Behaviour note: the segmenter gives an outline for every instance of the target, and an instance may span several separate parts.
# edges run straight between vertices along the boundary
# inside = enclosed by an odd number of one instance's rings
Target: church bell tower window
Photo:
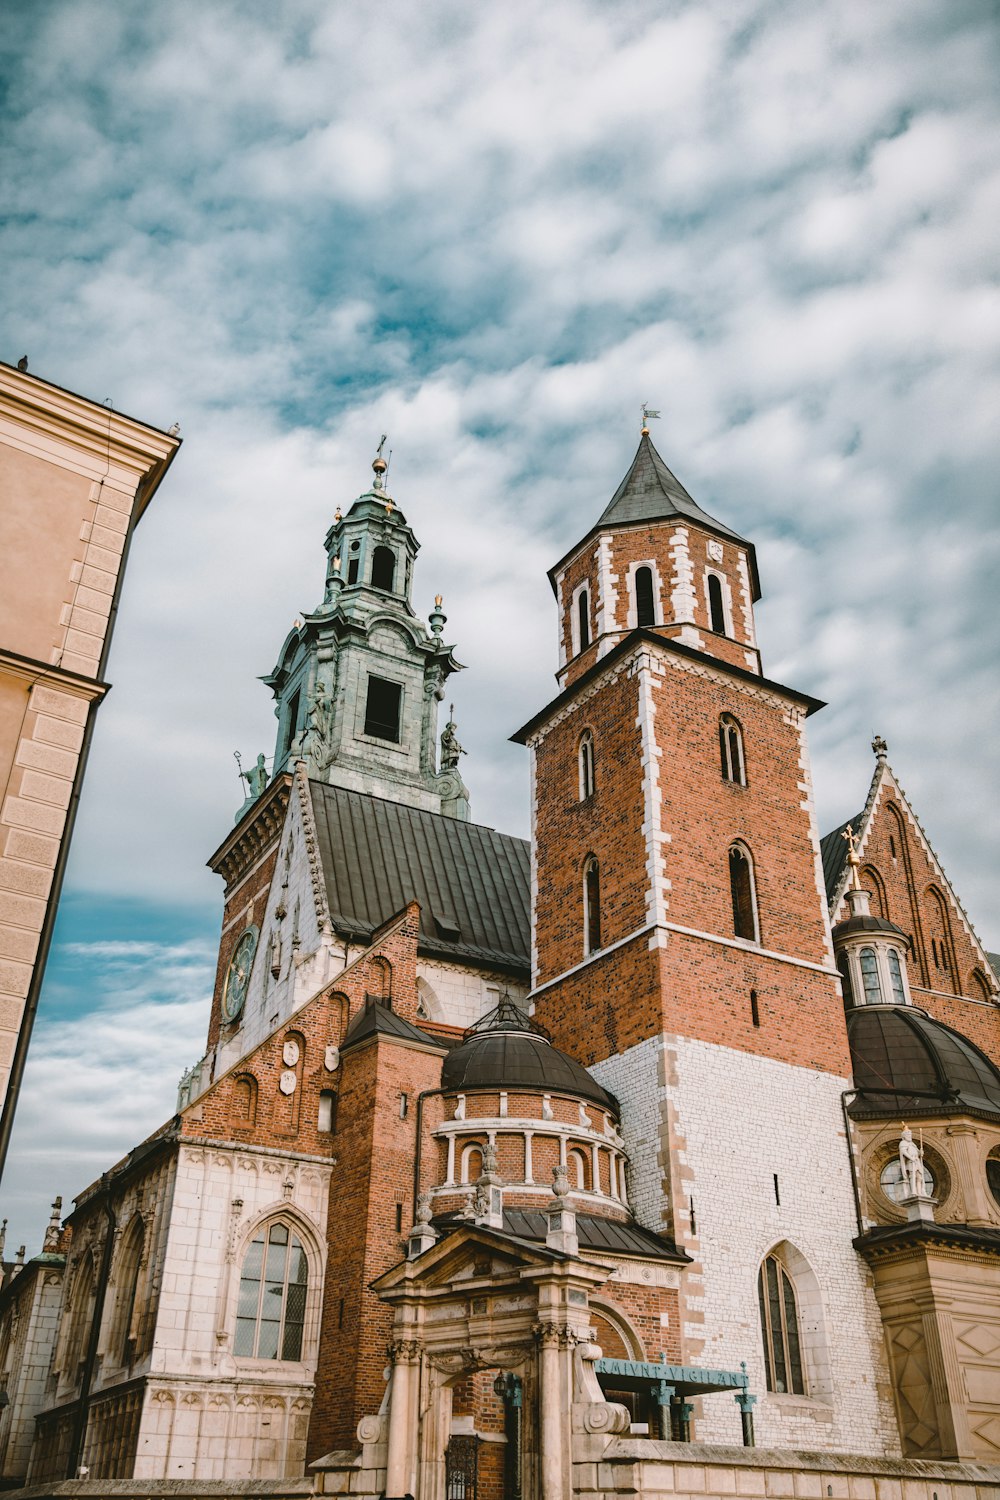
[[[654,596],[653,574],[651,568],[644,566],[637,568],[634,577],[634,582],[636,613],[636,623],[638,627],[651,627],[656,625],[656,614]]]
[[[726,781],[742,786],[746,785],[745,765],[742,734],[738,722],[729,714],[721,716],[719,729],[722,775]]]
[[[722,635],[727,635],[727,624],[722,581],[718,574],[711,572],[707,575],[707,588],[710,617],[710,627],[713,632]]]
[[[383,545],[374,547],[372,559],[371,587],[389,592],[393,592],[394,586],[396,558],[392,549]]]
[[[597,952],[601,947],[600,873],[598,861],[595,856],[590,855],[584,865],[584,921],[585,955]]]
[[[368,688],[364,731],[366,735],[396,743],[400,740],[400,714],[402,685],[371,675],[368,680]]]

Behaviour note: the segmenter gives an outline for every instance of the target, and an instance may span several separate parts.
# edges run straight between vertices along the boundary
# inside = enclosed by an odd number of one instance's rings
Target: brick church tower
[[[877,1312],[849,1239],[855,1216],[841,1096],[850,1086],[850,1054],[824,896],[805,733],[805,719],[822,704],[761,674],[752,607],[759,594],[754,547],[701,509],[664,464],[644,427],[636,459],[599,521],[550,573],[559,611],[560,694],[516,736],[531,749],[533,789],[533,994],[536,1017],[623,1102],[634,1211],[648,1228],[670,1235],[695,1258],[685,1276],[682,1321],[686,1363],[732,1367],[747,1359],[754,1388],[769,1390],[759,1413],[763,1442],[813,1444],[873,1443],[893,1430],[880,1361]],[[795,1280],[802,1347],[790,1348],[781,1289]],[[765,1368],[759,1333],[762,1307],[774,1332]],[[705,1410],[698,1437],[712,1440],[711,1412]]]

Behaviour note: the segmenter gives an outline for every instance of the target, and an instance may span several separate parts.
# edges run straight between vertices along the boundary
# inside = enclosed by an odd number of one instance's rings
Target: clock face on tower
[[[244,930],[235,947],[228,970],[222,1002],[223,1015],[227,1021],[233,1021],[239,1016],[245,1001],[252,964],[258,941],[258,930],[254,925]]]

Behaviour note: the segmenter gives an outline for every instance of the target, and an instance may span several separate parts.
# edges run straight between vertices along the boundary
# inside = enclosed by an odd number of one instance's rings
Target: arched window
[[[719,575],[710,572],[707,576],[707,589],[710,619],[710,627],[712,631],[721,635],[727,635],[725,607],[722,582]]]
[[[594,745],[591,730],[585,730],[581,736],[579,744],[579,794],[581,800],[585,800],[594,794],[595,786]]]
[[[895,949],[888,949],[888,961],[890,980],[894,1003],[906,1004],[906,997],[899,955]]]
[[[567,1168],[571,1184],[576,1189],[582,1191],[588,1190],[588,1164],[584,1153],[577,1149],[571,1149],[567,1154]]]
[[[579,591],[577,598],[577,651],[582,652],[587,650],[590,644],[590,623],[589,590],[586,586]]]
[[[95,1304],[95,1264],[91,1251],[87,1249],[74,1271],[71,1310],[64,1357],[61,1362],[63,1376],[71,1383],[75,1384],[79,1377],[91,1330]]]
[[[257,1080],[252,1074],[242,1074],[234,1080],[234,1117],[238,1126],[249,1127],[255,1123],[257,1096]]]
[[[289,1223],[278,1219],[259,1229],[247,1249],[241,1273],[233,1354],[244,1358],[299,1360],[301,1356],[308,1274],[306,1255],[302,1245]]]
[[[864,991],[864,1000],[866,1004],[877,1004],[882,1003],[883,998],[876,953],[874,949],[866,947],[860,951],[859,959]]]
[[[137,1214],[128,1227],[119,1252],[119,1260],[116,1278],[116,1294],[111,1349],[113,1355],[123,1364],[130,1363],[136,1352],[131,1339],[132,1325],[141,1269],[145,1237],[142,1219]]]
[[[381,957],[377,957],[371,960],[370,977],[371,990],[367,993],[373,998],[379,999],[387,1006],[391,1007],[392,983],[392,967],[388,960]]]
[[[584,864],[584,921],[585,955],[598,951],[601,945],[600,871],[598,862],[595,856],[590,854]]]
[[[721,767],[723,779],[739,785],[746,785],[746,779],[742,732],[737,720],[730,715],[726,714],[720,717],[719,728]]]
[[[478,1181],[481,1175],[483,1166],[483,1154],[481,1146],[474,1144],[465,1146],[462,1153],[460,1181],[465,1184]]]
[[[991,1001],[995,986],[991,987],[987,978],[981,970],[977,969],[972,972],[968,993],[973,997],[982,1000]]]
[[[636,623],[637,627],[650,627],[656,625],[656,616],[653,571],[649,566],[643,566],[636,569],[634,576],[634,594]]]
[[[890,915],[887,897],[884,884],[877,870],[871,866],[865,866],[860,872],[860,880],[863,888],[868,891],[872,912],[884,919],[888,919]]]
[[[778,1393],[806,1394],[795,1291],[791,1278],[778,1257],[772,1254],[767,1256],[761,1266],[758,1278],[758,1289],[762,1336],[764,1346],[767,1390]]]
[[[837,957],[837,967],[841,975],[845,1002],[848,1007],[853,1007],[855,1002],[848,958],[846,953],[842,952]]]
[[[734,932],[735,936],[753,941],[759,941],[759,927],[752,859],[746,847],[740,843],[735,843],[729,849],[729,869],[732,903]]]
[[[379,545],[374,548],[372,557],[371,586],[389,592],[393,591],[396,560],[393,550],[387,546]]]

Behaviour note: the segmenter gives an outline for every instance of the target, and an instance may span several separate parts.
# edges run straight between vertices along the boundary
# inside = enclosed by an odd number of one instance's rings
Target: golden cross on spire
[[[842,835],[848,845],[848,862],[851,867],[851,884],[850,888],[856,890],[861,889],[858,875],[858,871],[861,861],[857,851],[857,845],[858,841],[851,824],[848,824]]]

